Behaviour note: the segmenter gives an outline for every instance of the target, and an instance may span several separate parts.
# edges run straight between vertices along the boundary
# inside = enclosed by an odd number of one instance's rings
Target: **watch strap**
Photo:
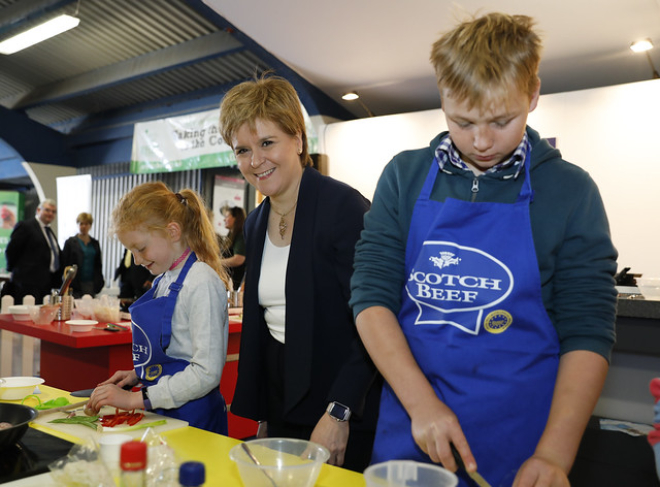
[[[143,387],[141,390],[144,405],[144,409],[147,410],[151,410],[152,408],[151,402],[148,395],[147,388],[148,387]]]

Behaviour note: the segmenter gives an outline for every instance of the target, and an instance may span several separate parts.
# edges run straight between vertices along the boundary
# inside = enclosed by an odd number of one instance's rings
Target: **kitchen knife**
[[[94,390],[94,388],[82,390],[75,391],[70,393],[71,396],[76,397],[90,397]],[[125,390],[132,390],[133,386],[127,385],[122,388]]]
[[[478,472],[469,472],[465,467],[465,465],[458,451],[454,445],[450,443],[451,450],[455,460],[459,468],[463,469],[470,477],[479,487],[492,487]]]
[[[71,396],[78,397],[90,397],[93,391],[94,391],[94,387],[90,389],[82,390],[75,391],[70,393]]]

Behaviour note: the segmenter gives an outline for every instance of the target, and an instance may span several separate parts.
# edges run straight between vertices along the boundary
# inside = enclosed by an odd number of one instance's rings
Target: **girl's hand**
[[[477,469],[475,460],[456,416],[440,399],[431,403],[419,405],[411,416],[411,428],[413,438],[418,446],[436,463],[440,463],[448,470],[455,472],[458,467],[455,461],[451,450],[450,443],[454,444],[464,462],[466,469],[473,472]]]
[[[553,463],[549,460],[536,455],[534,455],[523,464],[517,474],[512,487],[570,487],[566,472],[560,466]]]
[[[330,417],[329,415],[324,413],[313,430],[310,441],[315,442],[324,446],[331,452],[327,464],[341,466],[343,465],[349,434],[349,425],[348,421],[343,422],[339,422]]]
[[[106,405],[127,410],[137,409],[143,407],[142,395],[140,391],[134,392],[125,390],[116,384],[108,383],[103,383],[95,388],[85,409],[85,414],[98,414],[101,408]]]
[[[110,384],[114,384],[122,388],[126,386],[135,386],[138,382],[138,378],[136,373],[134,369],[130,370],[123,370],[117,371],[107,380],[97,385],[97,387],[103,385]]]

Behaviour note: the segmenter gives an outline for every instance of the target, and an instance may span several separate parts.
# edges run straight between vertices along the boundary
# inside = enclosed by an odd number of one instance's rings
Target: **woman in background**
[[[237,385],[231,408],[233,413],[262,422],[258,436],[285,437],[307,439],[323,445],[332,453],[327,462],[361,472],[369,463],[374,436],[380,387],[375,385],[377,373],[360,341],[348,303],[354,251],[369,203],[359,192],[345,184],[323,175],[311,167],[304,120],[299,99],[293,86],[282,78],[270,77],[240,84],[226,93],[221,106],[221,123],[223,138],[232,148],[241,174],[267,198],[248,216],[245,224],[246,266],[243,323]]]
[[[70,286],[74,298],[80,298],[87,293],[93,297],[102,290],[104,283],[100,246],[98,241],[89,235],[93,220],[92,214],[84,212],[79,214],[76,220],[80,233],[67,239],[62,250],[61,259],[62,268],[72,265],[77,265],[77,273]]]
[[[224,210],[224,219],[225,227],[229,230],[224,251],[222,263],[228,268],[229,274],[232,280],[234,290],[239,290],[242,282],[245,269],[245,257],[246,251],[243,233],[243,227],[246,217],[244,208],[239,207],[231,207]]]

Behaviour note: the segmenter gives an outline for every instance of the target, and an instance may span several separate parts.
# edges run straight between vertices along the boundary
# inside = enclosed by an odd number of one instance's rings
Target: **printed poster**
[[[11,191],[0,191],[0,275],[8,273],[6,263],[5,251],[14,227],[18,221],[23,220],[23,194]]]

